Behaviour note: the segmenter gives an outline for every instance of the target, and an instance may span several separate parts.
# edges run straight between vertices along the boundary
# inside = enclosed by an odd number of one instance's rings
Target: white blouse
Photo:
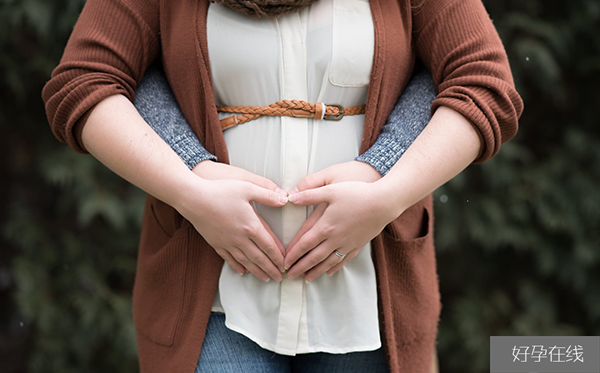
[[[219,4],[210,3],[207,19],[208,47],[216,106],[234,105],[264,106],[283,99],[294,99],[347,106],[364,105],[366,100],[374,47],[374,31],[368,0],[321,0],[300,11],[273,18],[252,19]],[[371,256],[371,247],[368,243],[356,257],[331,277],[325,274],[308,284],[301,275],[292,281],[284,275],[282,282],[271,281],[266,283],[249,274],[241,276],[225,263],[223,267],[213,310],[226,313],[226,327],[248,337],[263,348],[285,355],[316,352],[340,353],[375,350],[381,347],[378,319],[375,270]],[[358,155],[364,124],[364,115],[345,116],[339,122],[287,117],[265,117],[225,130],[224,134],[231,164],[270,179],[286,190],[290,190],[305,176],[337,163],[352,161]],[[270,226],[284,246],[288,245],[312,211],[312,207],[295,206],[289,203],[281,209],[255,204],[256,211]],[[221,119],[232,114],[219,112]]]

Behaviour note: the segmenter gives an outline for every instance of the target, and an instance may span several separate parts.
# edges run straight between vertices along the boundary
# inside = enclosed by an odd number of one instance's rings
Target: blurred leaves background
[[[506,46],[518,90],[526,102],[518,137],[504,145],[499,155],[482,165],[473,166],[436,192],[436,241],[443,307],[438,344],[440,372],[485,372],[489,370],[489,335],[600,335],[600,116],[600,0],[485,0],[485,4]],[[0,365],[3,372],[133,372],[138,370],[134,328],[131,315],[131,292],[135,273],[137,246],[144,194],[115,176],[90,156],[80,156],[55,140],[48,128],[40,92],[57,63],[85,0],[0,0],[0,201]]]

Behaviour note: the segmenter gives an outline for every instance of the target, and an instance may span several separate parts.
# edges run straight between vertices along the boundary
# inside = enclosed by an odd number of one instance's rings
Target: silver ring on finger
[[[344,254],[340,252],[337,250],[335,250],[334,253],[336,255],[341,259],[343,260],[346,256],[348,254]]]

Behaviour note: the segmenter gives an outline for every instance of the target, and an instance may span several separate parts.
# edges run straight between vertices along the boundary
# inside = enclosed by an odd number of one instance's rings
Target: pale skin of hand
[[[400,159],[384,177],[372,182],[352,181],[333,183],[331,174],[339,173],[335,166],[304,178],[290,193],[290,199],[294,204],[304,206],[319,205],[306,221],[288,247],[284,262],[288,277],[292,279],[303,274],[306,281],[312,281],[324,273],[332,275],[357,255],[361,248],[383,230],[386,225],[395,219],[408,208],[454,177],[474,161],[479,153],[481,145],[477,132],[466,118],[452,109],[443,106],[438,108],[423,131]],[[343,260],[334,254],[335,250],[347,255]],[[343,163],[342,167],[353,168]]]
[[[303,178],[291,192],[302,191],[336,183],[349,182],[355,182],[370,183],[381,179],[381,174],[373,167],[365,163],[358,161],[353,161],[344,163],[333,165]],[[321,219],[328,206],[328,203],[320,203],[315,208],[307,220],[302,226],[288,246],[289,250]],[[350,252],[345,263],[358,254],[358,250]],[[342,263],[338,263],[335,267],[331,269],[331,273],[335,272],[337,267],[341,268]],[[359,237],[355,244],[359,245],[363,237]],[[308,275],[307,280],[312,282],[312,278]],[[317,258],[316,255],[311,258]],[[356,213],[355,216],[360,216]]]
[[[206,179],[190,171],[171,148],[155,133],[141,117],[131,102],[123,95],[114,95],[103,100],[94,107],[83,128],[82,139],[85,148],[101,162],[113,171],[141,189],[173,207],[190,222],[223,259],[242,275],[246,269],[264,282],[273,277],[277,282],[282,280],[283,257],[281,244],[265,226],[254,210],[251,201],[274,207],[280,207],[288,203],[285,191],[276,192],[277,186],[267,183],[262,187],[251,181],[227,179],[217,180],[215,175],[225,176],[228,172],[222,168],[205,171]],[[230,175],[250,177],[233,168],[228,171]],[[197,170],[202,175],[202,166]],[[256,176],[249,178],[257,182]]]
[[[195,226],[213,248],[239,273],[243,273],[245,268],[262,280],[273,278],[280,282],[284,259],[281,244],[252,208],[250,200],[274,207],[282,207],[288,199],[274,189],[259,187],[262,182],[265,187],[270,182],[256,181],[258,176],[232,169],[228,171],[214,169],[205,173],[206,179],[198,177],[188,170],[179,158],[141,118],[129,100],[119,94],[104,100],[94,107],[81,135],[86,149],[108,167],[130,182],[175,208]],[[386,177],[376,182],[366,183],[371,187],[343,185],[346,179],[327,176],[329,172],[311,175],[313,181],[317,175],[325,186],[328,179],[332,185],[301,192],[291,198],[298,205],[326,204],[328,213],[303,235],[294,246],[290,245],[284,264],[290,268],[300,256],[301,249],[312,254],[324,254],[317,250],[313,253],[307,239],[314,233],[321,235],[328,232],[330,244],[336,238],[333,234],[353,225],[347,218],[352,213],[359,215],[352,206],[363,205],[364,196],[389,198],[385,204],[364,202],[381,216],[393,209],[394,217],[458,173],[474,159],[479,145],[478,137],[468,121],[451,109],[439,108],[426,129]],[[353,254],[327,268],[322,265],[305,274],[307,280],[312,280],[328,270],[332,273],[340,268],[356,254]],[[432,124],[443,119],[462,130],[450,130],[445,139],[431,134]],[[447,144],[444,151],[428,152],[425,164],[422,159],[409,160],[425,153],[425,148]],[[338,223],[330,231],[322,229],[334,212],[341,212],[341,216],[331,219]],[[311,269],[297,265],[290,269],[289,276],[294,277]],[[396,189],[406,186],[405,193],[393,193],[386,190],[396,183]],[[453,153],[459,155],[452,164],[445,164],[446,156]],[[385,225],[373,219],[374,225],[382,227],[377,232],[363,235],[374,237]],[[463,161],[469,147],[474,155],[470,161]],[[420,170],[433,177],[417,179]],[[365,170],[372,173],[376,171],[364,163]],[[353,251],[340,246],[339,251],[345,253]],[[463,145],[461,149],[452,149],[457,144]],[[443,162],[435,166],[436,157]],[[334,169],[329,171],[333,175],[340,173]],[[353,223],[365,227],[364,221]],[[399,174],[412,175],[403,179]],[[201,167],[194,173],[202,174]],[[228,178],[241,177],[243,181]],[[306,187],[319,187],[305,183]],[[225,206],[219,201],[229,201]],[[215,180],[222,177],[228,180]],[[407,183],[412,178],[416,181]]]
[[[198,163],[192,170],[193,173],[207,180],[237,180],[250,182],[258,186],[269,190],[273,190],[282,195],[287,197],[288,193],[286,192],[269,179],[255,174],[241,168],[221,163],[206,160]],[[266,222],[255,212],[262,225],[272,238],[276,244],[282,255],[285,255],[285,248],[279,239],[274,233]],[[240,274],[247,272],[247,269],[233,257],[223,253],[222,257],[228,257],[227,263]]]

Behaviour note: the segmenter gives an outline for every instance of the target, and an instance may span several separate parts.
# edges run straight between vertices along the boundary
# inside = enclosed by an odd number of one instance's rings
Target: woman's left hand
[[[399,212],[393,212],[388,201],[390,196],[389,192],[382,183],[373,183],[381,177],[377,171],[366,163],[352,161],[327,168],[302,179],[290,194],[291,201],[298,206],[318,205],[288,246],[284,264],[288,271],[288,277],[292,278],[305,273],[305,279],[310,282],[326,272],[330,275],[336,272],[359,253],[360,249],[384,229],[386,225],[398,216]],[[347,255],[342,259],[334,253],[337,251]]]

